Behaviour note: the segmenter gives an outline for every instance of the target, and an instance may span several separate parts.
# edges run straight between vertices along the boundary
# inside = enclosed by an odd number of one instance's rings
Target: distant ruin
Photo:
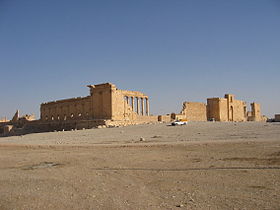
[[[26,115],[20,116],[18,110],[10,121],[5,118],[0,121],[0,136],[13,135],[20,135],[28,133],[71,130],[123,126],[147,123],[166,122],[183,119],[190,121],[220,121],[224,122],[231,121],[241,122],[244,121],[266,121],[267,118],[261,115],[260,105],[256,103],[251,103],[251,111],[247,112],[246,102],[234,99],[234,95],[226,94],[224,98],[207,98],[207,104],[196,102],[184,102],[182,111],[178,114],[173,113],[165,115],[153,116],[150,115],[150,108],[149,97],[143,93],[137,91],[119,90],[114,84],[108,83],[94,85],[88,85],[90,92],[89,96],[66,99],[42,103],[40,109],[40,120],[35,120],[35,115]]]
[[[157,121],[157,117],[150,116],[149,105],[149,100],[148,96],[140,92],[124,90],[119,90],[114,84],[108,83],[95,85],[89,85],[90,91],[90,95],[86,97],[75,98],[49,102],[41,104],[41,121],[47,123],[52,123],[77,120],[106,120],[108,125],[111,124],[130,124],[153,121]]]
[[[246,102],[240,100],[236,100],[232,94],[225,94],[224,98],[207,98],[207,104],[195,102],[184,102],[182,111],[178,114],[172,114],[172,119],[181,119],[185,118],[191,121],[219,121],[224,122],[233,121],[237,122],[252,121],[266,121],[267,119],[266,117],[261,115],[260,104],[255,103],[251,103],[251,111],[247,111]]]
[[[18,111],[11,121],[7,121],[0,123],[0,135],[19,135],[25,133],[39,132],[58,131],[95,128],[98,127],[110,127],[131,125],[138,124],[158,122],[159,118],[158,116],[150,116],[149,106],[149,97],[143,93],[137,91],[119,90],[114,84],[108,83],[93,85],[88,85],[90,91],[90,95],[85,97],[80,97],[42,103],[40,109],[40,119],[38,120],[31,119],[29,115],[24,116],[27,121],[23,124],[18,124],[21,120]]]
[[[6,136],[7,135],[14,135],[17,133],[16,131],[22,130],[23,127],[30,122],[35,121],[35,115],[26,115],[20,116],[19,114],[19,110],[17,110],[13,117],[10,121],[6,119],[1,122],[0,123],[0,136],[2,135]]]

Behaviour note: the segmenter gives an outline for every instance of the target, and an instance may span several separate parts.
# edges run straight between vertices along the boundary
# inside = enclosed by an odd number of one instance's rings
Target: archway
[[[234,110],[232,105],[230,108],[230,117],[229,121],[233,121],[234,117],[234,113],[233,112]]]

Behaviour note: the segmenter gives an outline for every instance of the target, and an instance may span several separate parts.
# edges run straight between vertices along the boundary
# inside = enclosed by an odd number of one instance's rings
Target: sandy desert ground
[[[205,122],[201,123],[190,123],[185,126],[170,126],[166,124],[142,125],[114,128],[32,134],[21,136],[0,138],[0,209],[27,209],[136,209],[280,209],[280,123],[230,123]]]

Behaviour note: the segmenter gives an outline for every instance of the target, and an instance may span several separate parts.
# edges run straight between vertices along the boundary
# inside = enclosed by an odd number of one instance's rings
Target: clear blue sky
[[[206,97],[223,97],[225,93],[234,93],[236,97],[249,103],[253,101],[261,103],[263,113],[271,117],[280,111],[280,0],[175,0],[70,0],[0,0],[0,116],[12,116],[18,108],[22,114],[34,113],[39,117],[40,103],[58,99],[89,95],[86,85],[107,82],[115,83],[119,89],[140,90],[151,97],[151,112],[155,114],[164,113],[179,112],[183,101],[206,102]]]

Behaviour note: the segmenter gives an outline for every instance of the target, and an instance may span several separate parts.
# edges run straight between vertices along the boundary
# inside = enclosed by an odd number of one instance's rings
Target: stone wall
[[[171,120],[171,115],[159,115],[158,117],[158,121],[161,122],[170,122]]]
[[[208,98],[207,101],[207,119],[209,120],[216,119],[214,120],[219,121],[221,120],[220,107],[220,99],[218,98]]]
[[[234,99],[234,96],[230,94],[226,94],[224,98],[208,98],[207,101],[207,119],[209,120],[214,119],[217,121],[246,121],[247,119],[246,102]]]
[[[262,121],[261,111],[260,110],[260,104],[255,103],[251,103],[251,119],[247,119],[250,121]]]
[[[184,102],[183,104],[183,108],[180,114],[183,114],[188,121],[207,121],[207,115],[206,108],[206,104],[197,102]]]
[[[172,121],[177,120],[185,120],[186,118],[185,114],[183,114],[179,113],[181,114],[171,113],[171,119]]]
[[[81,119],[88,119],[91,114],[92,116],[92,113],[90,97],[81,97],[77,98],[74,98],[62,100],[55,101],[41,104],[40,113],[41,111],[40,118],[43,121],[64,121],[72,119],[72,120]]]

